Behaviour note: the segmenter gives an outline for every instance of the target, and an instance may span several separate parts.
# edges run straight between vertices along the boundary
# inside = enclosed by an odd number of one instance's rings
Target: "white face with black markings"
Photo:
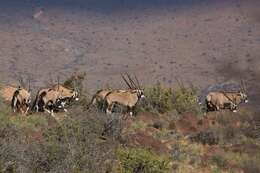
[[[74,90],[70,92],[74,95],[72,95],[72,99],[76,100],[74,101],[79,101],[79,93],[77,91]]]
[[[248,99],[247,95],[244,93],[240,91],[240,93],[241,99],[245,102],[243,103],[248,103],[249,102]]]
[[[137,90],[138,98],[143,99],[141,98],[145,98],[144,91],[139,89]]]

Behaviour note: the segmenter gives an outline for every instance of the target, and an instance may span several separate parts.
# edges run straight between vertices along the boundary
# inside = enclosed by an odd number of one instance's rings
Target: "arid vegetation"
[[[73,82],[76,78],[71,78],[65,82],[66,86],[81,86],[81,94],[80,101],[69,106],[66,118],[62,116],[63,112],[56,113],[61,119],[55,119],[45,113],[35,113],[25,116],[12,112],[10,106],[1,100],[0,105],[0,172],[6,173],[35,172],[109,173],[161,173],[176,172],[180,173],[203,172],[239,172],[252,173],[260,171],[259,142],[259,120],[255,114],[246,109],[241,109],[237,114],[227,110],[206,113],[204,107],[198,104],[196,90],[192,87],[167,88],[161,85],[146,87],[144,91],[146,98],[136,106],[134,117],[127,115],[118,111],[110,115],[99,109],[99,105],[94,105],[86,108],[90,101],[90,97],[81,84],[81,79],[77,79],[78,83]]]

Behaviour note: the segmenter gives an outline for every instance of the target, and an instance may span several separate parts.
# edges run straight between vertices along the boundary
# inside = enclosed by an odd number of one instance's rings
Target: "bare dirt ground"
[[[260,49],[260,1],[256,0],[154,0],[75,0],[39,0],[14,0],[10,1],[4,0],[0,2],[0,70],[1,78],[7,83],[17,82],[17,74],[28,75],[33,79],[33,85],[37,87],[42,86],[49,80],[54,80],[59,76],[64,79],[73,71],[85,71],[87,75],[86,85],[93,91],[107,85],[119,87],[124,85],[119,74],[123,72],[136,73],[144,84],[152,84],[159,82],[169,85],[175,85],[175,77],[181,78],[185,81],[191,81],[194,85],[204,88],[213,83],[232,80],[239,81],[242,77],[248,84],[249,94],[251,105],[257,108],[260,102]]]

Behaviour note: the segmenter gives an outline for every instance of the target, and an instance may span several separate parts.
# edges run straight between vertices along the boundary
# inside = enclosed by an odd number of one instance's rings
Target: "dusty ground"
[[[118,87],[123,85],[120,79],[120,73],[127,72],[138,74],[141,81],[146,84],[159,82],[171,85],[175,85],[175,77],[181,78],[186,81],[191,81],[196,85],[203,88],[210,84],[223,81],[245,79],[249,86],[249,92],[251,103],[255,108],[260,102],[259,76],[260,70],[260,1],[255,0],[152,0],[58,0],[1,0],[0,5],[0,71],[1,77],[7,83],[15,82],[18,74],[29,75],[33,80],[33,85],[40,87],[50,80],[55,80],[58,76],[64,78],[74,71],[87,71],[87,86],[93,90],[109,85]]]

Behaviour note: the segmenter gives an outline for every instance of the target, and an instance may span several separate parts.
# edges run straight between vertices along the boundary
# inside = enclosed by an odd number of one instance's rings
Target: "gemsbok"
[[[13,112],[21,112],[21,113],[26,115],[30,107],[31,99],[30,88],[28,92],[26,89],[22,88],[19,86],[15,91],[13,94],[11,102],[11,105]]]
[[[68,111],[64,108],[65,104],[65,101],[64,103],[63,98],[60,92],[56,91],[51,88],[46,88],[48,89],[43,89],[39,90],[36,96],[36,98],[33,105],[33,109],[37,110],[35,111],[37,112],[41,111],[45,112],[45,111],[49,113],[53,116],[54,116],[54,110],[59,109],[57,108],[61,108],[66,112]]]
[[[233,90],[232,92],[220,91],[209,92],[207,96],[205,102],[206,100],[207,111],[218,111],[221,109],[229,109],[234,112],[237,112],[237,108],[239,104],[243,102],[246,103],[248,102],[248,99],[246,94],[245,85],[243,81],[241,81],[240,91],[234,92]]]
[[[125,75],[121,75],[123,79],[129,88],[130,89],[124,90],[114,90],[109,92],[105,97],[106,105],[107,103],[106,113],[111,114],[114,106],[116,105],[114,104],[118,104],[127,108],[127,112],[129,112],[132,117],[133,113],[133,110],[139,100],[145,97],[144,92],[141,88],[139,81],[135,75],[135,83],[133,80],[130,76],[131,75],[127,74],[128,80],[123,76]]]

